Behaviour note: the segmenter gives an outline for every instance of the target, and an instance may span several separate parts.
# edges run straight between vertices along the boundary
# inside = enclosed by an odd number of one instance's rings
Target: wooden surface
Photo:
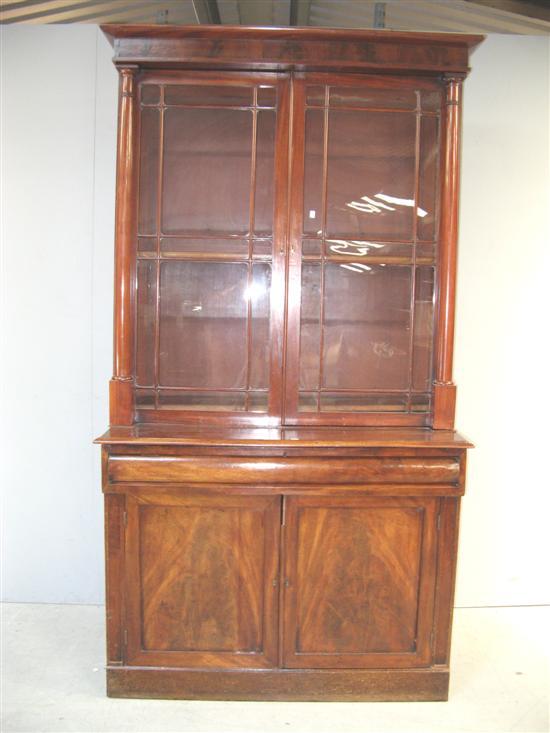
[[[285,597],[284,666],[298,668],[338,668],[417,667],[429,664],[435,566],[434,544],[436,500],[317,497],[297,497],[287,499],[285,534]]]
[[[269,667],[277,664],[277,592],[280,501],[277,497],[261,497],[176,495],[164,496],[143,491],[131,495],[128,508],[127,554],[127,604],[129,618],[127,660],[134,665],[187,667]]]
[[[448,696],[449,673],[447,667],[407,670],[390,669],[386,670],[219,670],[213,671],[203,670],[130,667],[126,666],[121,668],[110,667],[107,671],[107,693],[110,697],[203,700],[229,700],[347,702],[360,701],[445,701]]]
[[[107,26],[120,76],[115,272],[115,354],[111,396],[111,428],[101,438],[106,520],[108,694],[112,696],[268,700],[446,700],[460,496],[464,494],[467,440],[453,430],[455,393],[452,372],[456,264],[460,89],[477,36],[356,31],[152,26]]]
[[[137,118],[135,76],[136,66],[120,68],[119,101],[115,226],[115,283],[114,306],[114,355],[113,376],[110,386],[110,423],[116,425],[132,425],[134,416],[133,397],[134,361],[134,330],[135,324],[134,301],[134,286],[136,223],[136,211],[135,202],[137,181],[136,177],[137,163],[136,130]]]
[[[244,67],[265,70],[333,70],[362,71],[369,70],[410,72],[419,71],[440,72],[444,71],[467,72],[469,51],[481,42],[484,37],[477,35],[396,32],[383,30],[342,30],[311,28],[248,28],[240,26],[130,26],[105,25],[101,27],[115,48],[115,63],[122,64],[130,62],[149,67],[240,68]]]
[[[470,448],[474,445],[459,433],[452,430],[384,428],[275,428],[271,429],[251,428],[217,428],[194,426],[137,424],[131,427],[112,427],[101,436],[96,439],[96,443],[104,445],[164,445],[215,446],[306,447],[409,448]]]

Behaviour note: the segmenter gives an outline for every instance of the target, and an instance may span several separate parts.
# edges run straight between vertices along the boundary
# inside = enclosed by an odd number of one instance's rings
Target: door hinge
[[[437,515],[436,524],[436,528],[438,532],[441,528],[441,515],[439,512]]]
[[[128,521],[128,516],[127,511],[123,511],[122,520],[123,518],[123,526],[126,527],[127,527]]]
[[[128,643],[128,632],[126,628],[123,631],[123,645],[126,650]]]

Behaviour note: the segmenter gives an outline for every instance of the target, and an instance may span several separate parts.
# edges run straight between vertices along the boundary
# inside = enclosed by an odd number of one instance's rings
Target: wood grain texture
[[[389,31],[348,31],[329,29],[259,28],[208,26],[127,26],[105,25],[101,28],[115,47],[115,63],[120,64],[132,62],[148,67],[197,68],[250,68],[258,70],[297,70],[396,71],[409,74],[415,72],[467,72],[469,50],[482,41],[482,36],[456,34],[400,33]]]
[[[443,148],[441,160],[440,183],[441,187],[440,198],[439,259],[437,297],[437,325],[435,345],[435,371],[433,428],[453,429],[454,425],[456,391],[452,379],[452,369],[454,345],[456,278],[458,235],[458,203],[460,172],[460,131],[462,96],[462,77],[449,77],[446,81],[446,97],[443,115]]]
[[[203,700],[312,701],[324,702],[335,701],[347,702],[360,701],[443,701],[448,697],[449,673],[447,667],[407,670],[221,670],[212,671],[181,669],[137,668],[125,667],[107,669],[107,693],[110,697]]]
[[[435,575],[435,520],[436,500],[399,499],[295,497],[287,499],[285,538],[287,548],[284,580],[285,594],[284,667],[329,668],[410,667],[428,665],[430,661],[430,637]]]
[[[125,620],[124,596],[123,592],[125,567],[124,562],[124,549],[125,537],[124,516],[126,501],[126,497],[122,495],[106,494],[104,498],[105,522],[106,591],[106,625],[107,647],[107,663],[111,665],[116,664],[121,664],[125,661],[124,654],[124,640],[123,636]]]
[[[434,663],[448,665],[450,660],[450,649],[456,569],[458,545],[458,536],[460,505],[460,499],[447,497],[440,500],[440,528],[438,542],[436,601],[434,617],[434,634],[433,645]]]
[[[106,445],[133,445],[137,446],[156,445],[227,447],[237,447],[242,449],[255,446],[259,448],[280,447],[284,450],[288,448],[333,448],[423,448],[470,448],[474,445],[462,435],[454,430],[433,430],[429,428],[336,428],[332,427],[302,428],[245,428],[192,426],[137,424],[130,427],[112,427],[94,442]]]
[[[118,131],[115,226],[115,284],[114,307],[114,356],[113,375],[110,388],[110,424],[115,425],[130,425],[134,423],[133,400],[134,352],[134,320],[136,221],[137,159],[137,138],[136,131],[137,119],[135,79],[136,69],[135,64],[120,68]]]
[[[128,607],[130,623],[128,630],[128,659],[133,664],[221,667],[231,666],[268,667],[276,663],[276,632],[277,618],[275,599],[277,588],[280,499],[276,497],[200,496],[187,495],[170,497],[161,502],[145,494],[133,493],[128,499]]]
[[[115,250],[114,368],[110,388],[110,430],[100,437],[105,514],[108,690],[109,696],[234,700],[446,700],[460,498],[464,492],[467,439],[454,431],[455,386],[452,379],[458,201],[461,86],[477,36],[322,29],[105,25],[120,73]],[[376,248],[350,268],[351,245]],[[303,276],[312,262],[322,271],[318,284],[306,285]],[[265,279],[261,308],[253,303],[257,272]],[[368,199],[388,190],[403,209]],[[339,242],[348,249],[335,253],[327,242]],[[312,237],[317,243],[308,254],[304,242]],[[316,410],[306,401],[315,393]]]
[[[366,458],[361,460],[329,458],[312,461],[306,458],[250,458],[246,459],[209,457],[189,457],[173,458],[165,456],[151,456],[147,457],[110,455],[108,473],[110,482],[151,482],[163,481],[193,483],[209,482],[258,484],[263,483],[301,484],[306,483],[404,483],[409,484],[458,483],[460,464],[456,458],[423,459],[409,458]]]

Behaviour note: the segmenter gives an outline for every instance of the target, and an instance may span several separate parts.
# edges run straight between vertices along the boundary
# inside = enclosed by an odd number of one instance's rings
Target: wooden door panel
[[[434,541],[436,500],[399,499],[297,497],[288,499],[286,527],[285,612],[284,643],[285,653],[284,662],[287,667],[334,667],[415,666],[428,663],[430,654],[430,627],[432,614],[435,564]]]
[[[246,497],[150,495],[141,492],[129,499],[128,549],[129,577],[129,618],[128,659],[134,664],[189,666],[272,666],[276,660],[276,589],[274,584],[278,571],[278,546],[280,499],[276,497]]]

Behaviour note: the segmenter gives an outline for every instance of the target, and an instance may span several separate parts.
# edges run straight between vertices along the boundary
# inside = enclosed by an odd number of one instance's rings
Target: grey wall
[[[109,46],[95,26],[28,26],[3,27],[2,184],[3,221],[2,321],[3,341],[2,373],[4,545],[3,597],[12,601],[97,603],[103,599],[102,503],[99,476],[99,452],[90,442],[107,426],[107,387],[111,369],[112,250],[117,81]],[[546,540],[547,494],[542,437],[548,412],[548,329],[541,316],[547,311],[550,191],[549,168],[549,38],[492,36],[476,51],[466,86],[456,375],[459,387],[458,424],[479,446],[471,453],[469,486],[463,514],[457,605],[497,605],[549,602],[536,561]]]
[[[98,452],[91,440],[107,426],[107,382],[111,372],[113,228],[117,74],[110,61],[111,48],[95,26],[20,26],[2,28],[3,232],[3,339],[2,378],[4,530],[3,597],[9,600],[56,602],[99,602],[103,596],[102,501],[100,490]]]

